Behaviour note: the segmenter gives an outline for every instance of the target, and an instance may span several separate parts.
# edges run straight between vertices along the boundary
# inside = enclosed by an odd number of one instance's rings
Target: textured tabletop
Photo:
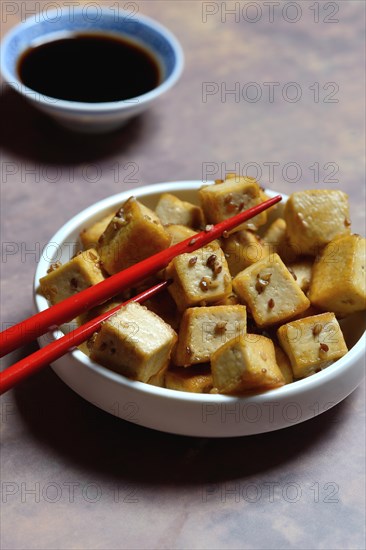
[[[264,186],[286,193],[311,187],[342,189],[349,194],[354,231],[365,234],[365,120],[364,33],[365,5],[364,1],[310,2],[209,2],[172,0],[71,2],[5,1],[1,5],[2,33],[35,10],[70,5],[122,7],[154,17],[171,29],[182,43],[186,64],[181,81],[148,111],[116,133],[100,137],[78,136],[62,130],[3,86],[1,98],[2,149],[1,216],[2,231],[1,292],[2,328],[32,314],[32,281],[38,259],[50,237],[71,216],[100,199],[130,188],[164,181],[217,179],[228,170],[256,176]],[[361,549],[365,547],[365,393],[363,384],[338,406],[307,422],[274,433],[224,440],[182,437],[156,432],[115,418],[79,398],[49,368],[1,398],[1,547],[5,549],[211,549]],[[35,343],[3,360],[2,367],[37,348]]]

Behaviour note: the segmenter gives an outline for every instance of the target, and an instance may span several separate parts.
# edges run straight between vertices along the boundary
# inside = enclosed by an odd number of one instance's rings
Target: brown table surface
[[[13,323],[32,314],[32,280],[41,250],[55,231],[70,217],[97,200],[136,186],[175,180],[202,180],[209,169],[215,178],[232,169],[258,176],[262,184],[286,193],[311,187],[342,189],[349,194],[354,232],[365,233],[364,158],[365,134],[364,27],[365,3],[360,1],[273,3],[273,23],[268,2],[239,2],[159,1],[133,2],[140,12],[158,19],[175,33],[183,45],[186,59],[185,71],[179,83],[147,112],[116,133],[100,137],[77,136],[60,129],[4,87],[2,91],[3,171],[1,186],[2,230],[2,323]],[[2,485],[1,544],[3,549],[95,549],[142,548],[353,549],[364,548],[365,490],[365,401],[364,384],[335,408],[310,421],[279,432],[226,440],[197,439],[160,433],[113,418],[77,396],[48,368],[1,399]],[[3,2],[2,7],[2,31],[6,31],[37,6],[43,10],[44,2]],[[35,343],[3,360],[4,364],[36,349]],[[270,82],[275,82],[273,102],[269,96]],[[114,0],[102,2],[98,5],[118,6]],[[238,87],[239,97],[227,92]],[[213,95],[202,95],[209,85]],[[234,16],[224,12],[234,6]]]

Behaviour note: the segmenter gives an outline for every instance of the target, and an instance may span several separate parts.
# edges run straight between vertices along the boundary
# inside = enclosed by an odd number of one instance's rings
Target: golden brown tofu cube
[[[334,312],[337,316],[342,317],[357,311],[366,310],[366,239],[354,234],[333,240],[322,250],[314,265],[309,295],[312,304],[323,310]]]
[[[297,261],[287,265],[288,269],[293,276],[295,280],[299,285],[302,291],[305,293],[309,290],[312,274],[312,270],[314,259],[310,257],[305,257],[303,258],[299,258]]]
[[[165,364],[155,375],[151,376],[147,382],[148,384],[153,385],[157,387],[165,387],[165,379],[167,370],[169,365]]]
[[[171,247],[178,243],[184,241],[184,240],[197,234],[196,232],[188,227],[181,225],[174,224],[170,224],[164,226],[165,231],[170,235],[171,239]]]
[[[203,228],[204,224],[204,218],[202,209],[198,206],[185,201],[180,200],[178,197],[169,193],[163,193],[161,196],[155,210],[163,225],[170,224],[176,224],[186,226],[194,229],[197,228]]]
[[[262,240],[264,245],[269,248],[269,253],[278,253],[281,258],[285,263],[294,262],[301,253],[298,247],[295,247],[290,244],[287,232],[287,228],[285,220],[282,218],[278,218],[274,220],[265,233]]]
[[[233,306],[218,306],[190,308],[186,310],[182,318],[179,333],[178,343],[175,351],[174,362],[177,366],[186,366],[209,361],[213,352],[229,340],[237,338],[246,333],[246,306],[238,305]]]
[[[143,205],[132,196],[124,204],[114,217],[102,235],[99,240],[98,250],[104,268],[109,274],[113,274],[133,265],[146,258],[169,247],[171,238],[165,230],[159,219],[154,212]]]
[[[200,198],[205,217],[208,223],[215,224],[222,221],[263,202],[260,187],[254,178],[240,176],[235,178],[229,178],[225,182],[202,187],[199,191]],[[242,229],[251,229],[255,230],[267,222],[267,213],[264,211],[236,228],[235,231]]]
[[[329,312],[289,322],[278,329],[277,333],[281,346],[285,351],[291,362],[294,377],[298,379],[306,377],[330,365],[333,361],[339,359],[348,352],[347,347],[339,325],[334,314]]]
[[[148,309],[152,311],[158,315],[175,330],[177,330],[180,324],[181,314],[178,310],[174,300],[170,294],[169,294],[168,290],[164,289],[150,299],[145,301],[144,304]]]
[[[224,254],[217,241],[215,241],[191,253],[187,253],[179,255],[171,262],[166,270],[166,278],[172,278],[173,282],[169,287],[169,292],[173,297],[180,311],[184,311],[186,308],[198,305],[210,304],[218,301],[231,294],[232,290],[231,276],[228,267]]]
[[[200,365],[195,367],[187,369],[185,368],[169,368],[166,373],[165,383],[166,388],[181,391],[196,393],[209,393],[213,387],[212,374],[209,365]]]
[[[132,301],[104,322],[93,343],[90,355],[91,359],[121,374],[139,381],[146,382],[161,370],[168,365],[171,353],[177,339],[175,331],[159,317],[145,307]]]
[[[40,279],[40,286],[42,294],[54,305],[79,292],[104,280],[104,276],[101,268],[99,254],[93,249],[88,250],[78,254],[68,262],[54,269],[49,270],[48,274]]]
[[[225,306],[232,305],[240,305],[240,301],[238,297],[233,293],[231,293],[231,294],[220,300],[214,303],[213,305],[217,306],[220,305],[227,305]]]
[[[288,357],[281,347],[275,345],[275,355],[277,364],[284,378],[285,384],[292,383],[294,379],[292,370],[291,363]]]
[[[287,233],[290,243],[299,250],[302,255],[317,255],[320,249],[336,237],[350,233],[348,196],[344,192],[337,190],[310,190],[296,192],[291,195],[286,203],[284,215],[287,226]]]
[[[83,313],[76,318],[76,322],[78,326],[81,326],[102,314],[109,311],[114,308],[122,305],[122,301],[117,301],[116,299],[112,299],[105,303],[97,306]],[[97,333],[95,332],[88,340],[81,343],[78,347],[82,352],[89,356],[92,345]]]
[[[219,393],[239,394],[256,391],[259,392],[279,387],[284,385],[284,378],[276,362],[275,352],[273,343],[270,339],[263,336],[251,334],[248,334],[240,338],[230,341],[221,347],[212,355],[211,362],[211,367],[213,378],[213,382]]]
[[[230,272],[232,276],[237,275],[240,271],[262,259],[268,255],[270,251],[269,247],[265,245],[257,235],[250,231],[242,230],[232,234],[227,238],[223,238],[221,244],[226,257]]]
[[[259,327],[263,327],[279,323],[292,318],[304,311],[310,306],[310,302],[292,276],[277,253],[272,255],[258,262],[247,268],[236,276],[233,281],[233,287],[235,292],[239,297],[241,301],[249,307],[255,321]]]
[[[88,228],[83,230],[80,234],[80,239],[82,243],[84,249],[95,248],[97,247],[99,238],[103,233],[113,218],[115,214],[109,214],[98,221]]]

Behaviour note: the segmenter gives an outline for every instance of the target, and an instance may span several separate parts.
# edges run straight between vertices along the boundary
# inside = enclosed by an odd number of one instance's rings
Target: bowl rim
[[[181,44],[173,33],[166,27],[151,17],[139,13],[134,21],[138,24],[140,22],[151,28],[167,40],[174,51],[175,61],[174,67],[170,76],[153,89],[144,94],[125,100],[95,103],[72,101],[51,97],[30,88],[21,82],[16,72],[12,73],[7,66],[6,60],[9,44],[16,35],[20,35],[22,31],[39,23],[39,14],[34,15],[18,23],[5,34],[1,42],[0,63],[1,72],[6,83],[29,100],[37,102],[50,108],[71,112],[79,111],[84,114],[107,114],[116,111],[127,110],[147,103],[164,93],[174,85],[182,74],[184,66],[184,54]],[[105,8],[100,7],[101,16],[115,19],[116,15]],[[122,23],[131,13],[122,9],[118,9],[118,18]],[[89,35],[103,30],[98,27],[98,20],[94,26],[85,30]],[[57,15],[62,7],[46,11],[51,19],[52,14]],[[82,14],[84,7],[75,7],[73,14]],[[62,31],[55,31],[54,35],[59,36],[63,35]],[[118,31],[106,34],[118,35]]]
[[[256,402],[259,406],[277,399],[295,398],[301,394],[325,386],[338,377],[339,373],[352,369],[353,365],[365,356],[366,340],[366,329],[362,336],[344,356],[325,369],[311,376],[266,392],[245,396],[233,396],[221,394],[197,394],[164,388],[137,381],[131,380],[102,366],[92,360],[80,350],[76,349],[70,352],[70,359],[80,363],[94,372],[129,390],[135,391],[141,394],[172,400],[179,400],[186,403],[223,404],[228,403],[239,403],[243,404]],[[156,195],[165,192],[195,191],[204,183],[198,180],[182,181],[158,183],[126,190],[98,201],[80,212],[67,221],[52,237],[47,244],[64,242],[71,233],[79,229],[82,222],[98,212],[108,209],[125,200],[132,195],[142,199],[150,195]],[[52,260],[46,260],[42,255],[35,273],[33,289],[34,302],[37,312],[49,308],[46,299],[37,292],[40,277],[44,275]],[[50,339],[54,340],[64,336],[60,329],[49,331]],[[280,192],[266,189],[266,194],[273,196]],[[285,193],[280,193],[286,201],[288,197]],[[42,346],[42,337],[38,340]]]

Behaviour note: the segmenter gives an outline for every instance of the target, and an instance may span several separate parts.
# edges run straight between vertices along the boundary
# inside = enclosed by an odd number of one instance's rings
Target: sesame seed
[[[211,269],[213,269],[214,265],[216,261],[217,257],[215,254],[211,254],[208,258],[206,262],[206,265]]]
[[[225,321],[221,321],[217,323],[214,330],[215,334],[222,334],[226,332],[226,328],[227,322]]]
[[[188,266],[191,267],[192,267],[196,264],[197,260],[197,256],[193,256],[195,257],[190,258],[188,262]]]
[[[47,273],[50,273],[54,271],[60,267],[62,266],[60,265],[62,265],[60,261],[58,261],[56,262],[51,264],[50,268],[47,271]]]
[[[205,292],[207,292],[209,288],[210,280],[209,281],[208,277],[202,277],[201,282],[200,280],[199,287]]]

